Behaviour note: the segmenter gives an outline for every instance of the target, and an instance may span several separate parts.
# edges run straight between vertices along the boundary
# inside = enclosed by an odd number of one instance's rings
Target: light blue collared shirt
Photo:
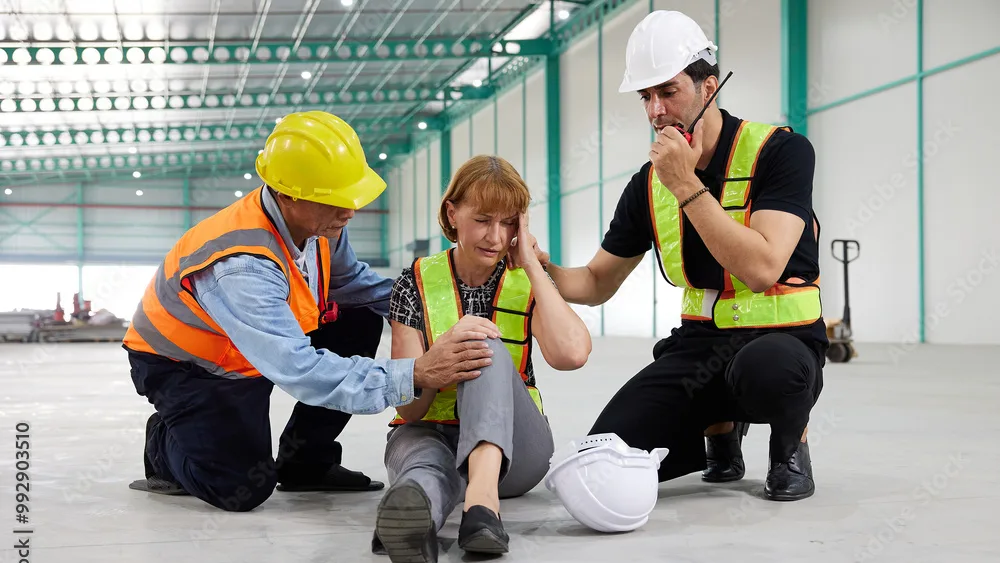
[[[192,278],[196,300],[226,333],[240,351],[266,378],[301,402],[354,414],[374,414],[413,401],[413,359],[372,359],[359,356],[344,358],[324,349],[314,348],[298,323],[286,300],[290,287],[280,268],[270,260],[253,256],[241,255],[224,259]],[[344,308],[367,307],[387,319],[393,280],[378,274],[365,263],[358,260],[348,241],[348,231],[345,227],[338,241],[332,241],[329,286],[330,298]],[[319,273],[314,259],[318,237],[309,237],[301,251],[294,245],[282,215],[270,191],[266,187],[263,191],[263,205],[274,221],[296,265],[306,278],[314,298],[319,303]]]

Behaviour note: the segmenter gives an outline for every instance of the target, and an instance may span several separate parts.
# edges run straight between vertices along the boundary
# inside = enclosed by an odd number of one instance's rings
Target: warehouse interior
[[[988,561],[1000,559],[996,536],[1000,449],[988,435],[1000,429],[1000,336],[985,309],[1000,289],[1000,233],[992,212],[1000,197],[990,184],[999,118],[989,105],[1000,79],[1000,4],[987,0],[242,0],[191,1],[11,0],[0,6],[0,418],[7,441],[30,426],[30,526],[16,522],[16,462],[9,444],[0,471],[1,509],[10,529],[31,528],[31,561],[389,561],[369,549],[380,493],[276,493],[253,512],[225,513],[189,497],[148,496],[126,486],[142,475],[144,426],[153,408],[134,389],[121,339],[162,258],[187,230],[261,186],[254,162],[274,126],[290,113],[316,109],[339,115],[357,131],[369,163],[388,183],[380,198],[355,214],[346,232],[358,259],[392,279],[416,259],[449,247],[436,217],[451,175],[475,154],[500,155],[516,168],[531,189],[530,230],[555,264],[582,267],[596,254],[629,179],[647,162],[653,134],[637,95],[619,93],[629,34],[651,10],[678,10],[694,18],[717,47],[721,73],[734,72],[716,99],[720,107],[743,119],[788,126],[809,138],[817,154],[812,201],[819,220],[823,312],[834,336],[851,344],[824,367],[825,388],[811,416],[809,436],[817,487],[813,498],[776,504],[761,495],[768,461],[768,427],[753,426],[743,443],[748,475],[736,483],[708,484],[693,474],[659,486],[657,503],[646,525],[628,534],[598,534],[574,519],[545,485],[501,505],[511,544],[508,561],[816,561]],[[534,360],[557,446],[582,437],[617,389],[652,360],[652,347],[680,324],[681,291],[667,283],[650,251],[612,299],[600,306],[572,305],[592,333],[594,350],[584,368],[565,374]],[[386,481],[383,453],[390,412],[353,417],[342,435],[346,467]],[[455,544],[461,514],[456,511],[442,535],[442,561],[474,561]],[[295,400],[278,390],[270,398],[275,445]],[[10,540],[0,550],[2,563],[24,559]],[[391,339],[387,323],[378,355],[389,356]]]

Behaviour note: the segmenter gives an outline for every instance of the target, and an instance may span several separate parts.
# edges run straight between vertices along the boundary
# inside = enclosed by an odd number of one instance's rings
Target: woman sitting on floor
[[[457,247],[417,260],[397,278],[391,300],[392,358],[416,358],[448,330],[498,331],[500,338],[471,341],[471,345],[488,345],[493,352],[492,361],[478,376],[448,389],[423,389],[411,404],[398,408],[387,442],[385,461],[391,486],[379,505],[373,549],[395,562],[437,561],[437,533],[464,495],[464,507],[458,538],[459,545],[469,552],[506,553],[509,539],[500,520],[500,499],[521,496],[536,486],[546,474],[555,445],[535,382],[531,360],[532,338],[537,340],[543,359],[556,370],[578,370],[588,359],[592,344],[588,328],[562,298],[535,256],[535,239],[528,230],[529,189],[509,162],[494,156],[476,156],[460,167],[443,198],[438,218],[444,233]]]

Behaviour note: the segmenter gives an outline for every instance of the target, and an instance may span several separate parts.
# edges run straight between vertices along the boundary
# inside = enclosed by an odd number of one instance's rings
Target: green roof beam
[[[314,92],[307,95],[300,93],[279,93],[272,95],[263,91],[257,94],[243,93],[238,99],[234,94],[186,95],[106,95],[73,97],[69,96],[49,97],[38,100],[34,98],[4,99],[0,104],[0,113],[30,113],[111,111],[189,109],[229,109],[321,107],[360,104],[366,106],[396,104],[407,104],[420,101],[429,102],[449,97],[453,100],[468,99],[488,99],[494,92],[489,86],[468,87],[450,88],[439,91],[429,88],[370,91],[364,90],[337,92]]]
[[[53,42],[35,42],[29,47],[8,44],[0,48],[0,64],[43,65],[190,64],[194,65],[215,64],[268,64],[342,62],[415,61],[441,59],[473,59],[496,56],[516,50],[522,54],[544,55],[548,53],[551,44],[543,40],[498,41],[487,37],[475,37],[461,40],[445,39],[422,40],[348,41],[339,42],[339,47],[329,41],[292,43],[280,42],[258,42],[255,47],[249,43],[224,43],[216,41],[213,46],[206,42],[159,42],[137,41],[81,43]]]
[[[213,142],[250,140],[263,141],[273,131],[271,127],[257,127],[256,122],[235,123],[230,127],[223,125],[205,125],[201,126],[86,129],[71,128],[59,130],[11,133],[0,131],[0,147],[21,147],[81,145],[107,145],[139,143],[145,144],[152,143]],[[350,125],[361,135],[386,131],[390,133],[442,130],[444,121],[436,116],[413,119],[408,123],[381,122],[371,119],[350,120]]]

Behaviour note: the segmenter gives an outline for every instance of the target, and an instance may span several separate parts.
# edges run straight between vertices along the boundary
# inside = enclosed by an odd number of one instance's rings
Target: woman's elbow
[[[589,337],[586,342],[579,345],[568,347],[555,362],[550,362],[553,368],[562,371],[573,371],[581,368],[588,362],[592,347]]]

